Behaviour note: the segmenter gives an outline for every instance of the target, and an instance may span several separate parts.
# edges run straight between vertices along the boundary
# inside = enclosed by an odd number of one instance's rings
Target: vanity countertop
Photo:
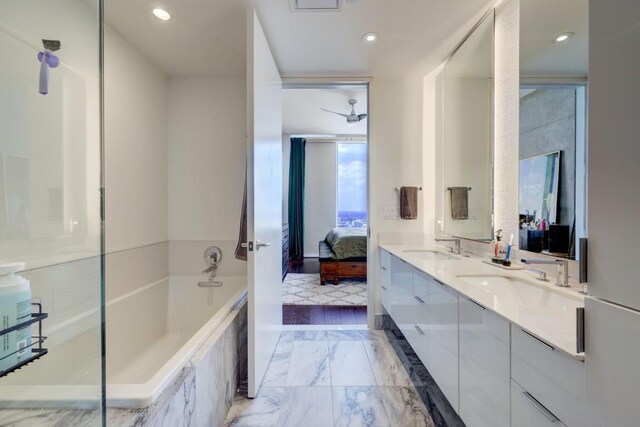
[[[584,296],[578,292],[579,286],[572,284],[571,288],[561,288],[554,285],[554,278],[550,276],[551,282],[543,282],[536,279],[533,273],[523,270],[507,270],[484,263],[481,257],[465,257],[451,254],[451,259],[441,260],[426,260],[419,257],[419,251],[433,251],[446,254],[439,246],[391,245],[383,244],[379,246],[416,268],[487,308],[493,311],[554,347],[579,360],[584,360],[584,353],[576,353],[577,343],[576,324],[576,309],[584,306]]]

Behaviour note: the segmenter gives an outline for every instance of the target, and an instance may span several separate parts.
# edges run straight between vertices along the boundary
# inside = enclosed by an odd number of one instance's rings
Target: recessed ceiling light
[[[160,8],[156,8],[151,12],[155,15],[154,16],[161,20],[166,21],[170,19],[171,19],[171,15],[165,10]]]
[[[559,43],[563,42],[567,40],[575,34],[572,32],[568,32],[559,35],[554,39],[554,43]]]
[[[369,33],[364,34],[362,38],[363,42],[368,43],[374,43],[377,39],[378,38],[377,33],[373,32],[369,32]]]

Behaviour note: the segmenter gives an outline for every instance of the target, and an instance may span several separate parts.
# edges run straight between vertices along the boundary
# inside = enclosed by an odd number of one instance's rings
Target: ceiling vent
[[[337,12],[341,10],[342,4],[342,0],[289,0],[290,8],[291,12]]]

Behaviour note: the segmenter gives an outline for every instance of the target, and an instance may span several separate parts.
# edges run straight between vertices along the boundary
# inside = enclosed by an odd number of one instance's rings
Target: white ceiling
[[[120,34],[162,70],[167,76],[216,76],[220,77],[241,76],[246,73],[246,23],[246,0],[106,0],[105,5],[105,22]],[[161,21],[154,17],[151,12],[155,7],[162,7],[171,13],[172,19],[168,21]]]
[[[324,108],[341,113],[349,114],[350,110],[349,99],[354,99],[358,101],[355,108],[357,114],[367,113],[367,93],[365,88],[353,88],[323,89],[284,89],[283,94],[283,133],[289,135],[367,135],[367,118],[351,127],[346,123],[346,118],[320,110]]]
[[[588,6],[589,0],[521,0],[520,64],[522,77],[588,77]],[[572,32],[576,34],[564,43],[556,43],[551,42],[559,35],[568,32]]]
[[[491,4],[492,0],[349,0],[343,3],[340,12],[290,12],[289,0],[258,0],[257,9],[281,73],[285,76],[373,76],[404,75],[415,67],[428,71],[440,64],[460,39]],[[248,0],[110,0],[105,2],[105,15],[107,23],[158,66],[166,74],[172,76],[242,76],[245,72],[245,11]],[[152,16],[151,9],[162,6],[172,14],[171,21],[161,22]],[[363,33],[378,32],[379,40],[373,45],[365,45],[362,40]]]

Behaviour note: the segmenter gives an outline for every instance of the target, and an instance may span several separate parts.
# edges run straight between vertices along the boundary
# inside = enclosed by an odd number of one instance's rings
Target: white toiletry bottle
[[[29,280],[14,274],[25,269],[25,262],[17,262],[19,263],[0,264],[0,330],[4,330],[20,323],[28,321],[31,316],[31,292]],[[31,327],[27,326],[0,336],[0,371],[5,371],[31,356]]]

